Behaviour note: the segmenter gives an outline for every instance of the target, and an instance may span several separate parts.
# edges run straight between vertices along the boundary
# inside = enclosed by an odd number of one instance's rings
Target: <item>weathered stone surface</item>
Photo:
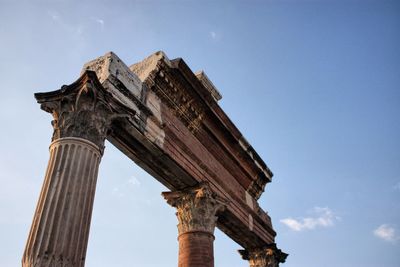
[[[138,112],[138,103],[143,96],[142,92],[144,89],[141,81],[136,74],[132,72],[118,56],[111,51],[103,56],[89,62],[84,65],[81,74],[88,70],[94,71],[103,87],[109,91],[115,98],[128,107]]]
[[[67,137],[58,139],[50,145],[50,157],[45,178],[23,257],[22,266],[27,267],[41,267],[45,266],[64,267],[79,267],[84,266],[87,245],[98,171],[101,155],[99,148],[94,144],[82,138]]]
[[[220,101],[218,100],[222,99],[222,95],[220,93],[208,77],[204,72],[205,71],[200,71],[195,73],[196,76],[202,84],[211,94],[215,100],[216,101]]]
[[[145,59],[140,62],[137,63],[130,66],[130,69],[139,77],[141,81],[147,81],[152,75],[158,71],[161,64],[166,64],[166,65],[171,67],[172,66],[170,61],[166,55],[163,51],[159,51],[155,53],[154,53]]]

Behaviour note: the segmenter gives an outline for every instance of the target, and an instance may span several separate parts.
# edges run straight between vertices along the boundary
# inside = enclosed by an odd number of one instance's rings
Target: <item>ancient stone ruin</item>
[[[193,73],[182,59],[169,60],[163,52],[157,52],[141,62],[128,67],[112,52],[85,64],[78,80],[55,91],[34,95],[43,110],[52,114],[54,131],[50,148],[50,159],[23,257],[22,266],[32,267],[53,266],[84,266],[99,164],[104,151],[105,138],[170,190],[162,194],[168,204],[176,208],[178,221],[179,267],[214,267],[213,245],[215,226],[244,248],[239,254],[254,267],[275,267],[284,262],[287,256],[275,244],[276,233],[273,229],[270,218],[257,202],[273,174],[257,153],[218,105],[221,95],[204,72]]]

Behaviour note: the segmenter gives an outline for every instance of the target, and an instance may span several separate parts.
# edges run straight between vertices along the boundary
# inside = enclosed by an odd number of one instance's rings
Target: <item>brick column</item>
[[[243,250],[238,250],[244,260],[248,260],[250,264],[250,267],[278,267],[280,263],[284,263],[288,255],[276,247],[276,244],[271,244],[260,248],[256,248]]]
[[[177,217],[179,222],[178,227],[179,254],[178,263],[179,267],[214,267],[213,247],[214,237],[214,231],[217,220],[217,213],[223,210],[227,202],[213,193],[207,183],[202,183],[197,186],[180,191],[162,193],[169,204],[177,209]]]
[[[44,181],[34,216],[22,261],[22,267],[33,267],[84,266],[88,238],[99,164],[103,152],[105,139],[112,121],[115,119],[114,111],[109,104],[104,90],[99,83],[94,73],[85,73],[78,81],[55,92],[34,94],[37,100],[45,111],[52,113],[54,119],[52,123],[54,130],[50,151],[50,157]]]

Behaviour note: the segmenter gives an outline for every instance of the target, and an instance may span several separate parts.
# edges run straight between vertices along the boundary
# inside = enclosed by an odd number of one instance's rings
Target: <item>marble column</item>
[[[243,250],[238,250],[244,260],[248,260],[251,267],[278,267],[280,263],[284,263],[288,255],[279,249],[277,249],[276,244],[272,244],[259,248],[255,248]]]
[[[178,236],[179,246],[178,267],[214,267],[214,254],[213,250],[214,232],[217,220],[217,214],[225,208],[227,201],[219,197],[212,191],[207,183],[202,183],[197,186],[188,188],[181,191],[169,192],[162,193],[169,204],[177,209],[177,217],[179,222],[178,227]]]
[[[103,152],[105,139],[114,116],[112,110],[101,93],[101,85],[95,85],[89,74],[85,74],[75,83],[53,92],[34,94],[37,100],[45,111],[52,113],[54,119],[52,123],[54,129],[53,140],[50,146],[50,157],[41,192],[34,216],[22,261],[22,266],[31,267],[84,266],[87,245],[99,164]]]

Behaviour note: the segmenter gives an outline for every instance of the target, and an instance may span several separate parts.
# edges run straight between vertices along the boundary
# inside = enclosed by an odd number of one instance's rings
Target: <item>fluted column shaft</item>
[[[84,264],[96,184],[97,176],[101,155],[99,148],[91,142],[81,138],[59,138],[50,145],[50,157],[43,185],[23,258],[23,266],[83,266]]]
[[[179,246],[178,267],[214,267],[214,256],[213,252],[214,232],[217,219],[217,213],[223,210],[226,206],[227,202],[212,192],[208,184],[202,183],[195,187],[188,188],[182,191],[168,192],[163,193],[164,197],[170,205],[177,208],[178,228],[179,235],[178,236]]]
[[[22,267],[80,267],[84,266],[98,171],[100,160],[103,153],[105,140],[110,131],[113,122],[130,112],[112,97],[100,84],[95,73],[86,71],[75,83],[52,92],[35,94],[36,99],[41,105],[42,109],[52,114],[54,119],[52,123],[54,129],[52,141],[50,148],[50,157],[44,181],[22,260]]]

